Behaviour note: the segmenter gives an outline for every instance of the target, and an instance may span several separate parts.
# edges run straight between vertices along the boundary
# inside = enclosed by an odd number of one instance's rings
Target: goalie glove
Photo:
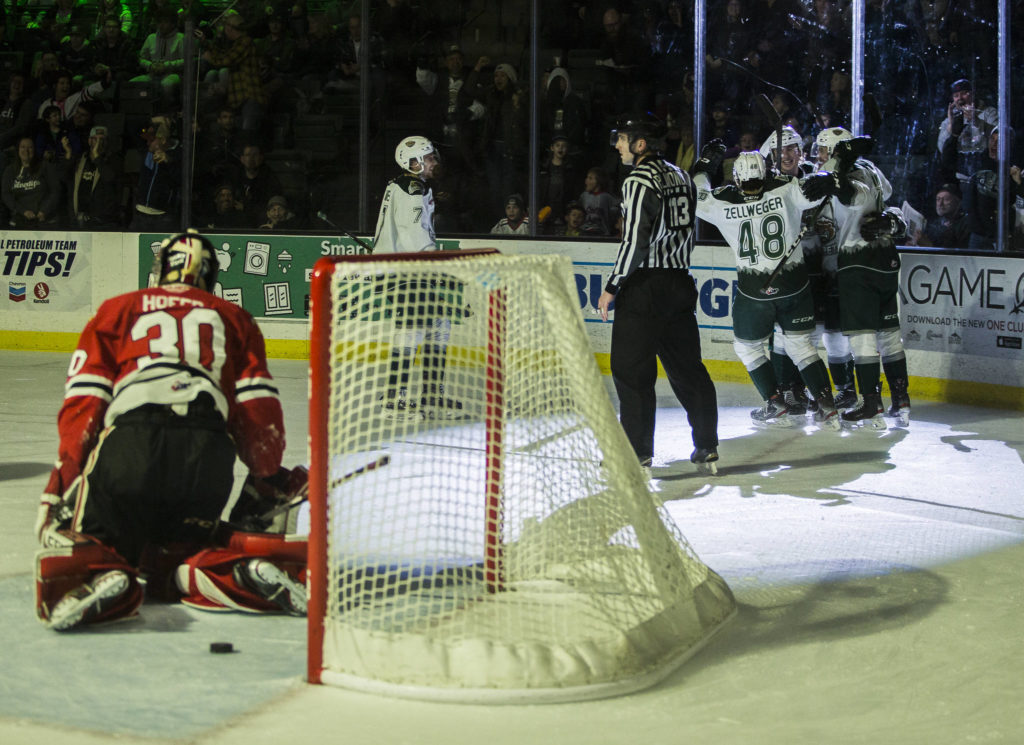
[[[703,146],[700,157],[691,168],[691,176],[704,172],[713,183],[721,176],[721,167],[724,160],[727,147],[721,139],[715,138]]]
[[[276,473],[267,477],[260,477],[250,474],[244,482],[237,501],[229,516],[229,522],[250,532],[264,532],[270,529],[274,522],[273,518],[267,520],[266,515],[273,512],[279,507],[297,499],[296,506],[308,496],[308,470],[303,466],[297,466],[291,470],[280,467]]]
[[[888,208],[881,213],[868,216],[863,219],[860,226],[860,235],[865,241],[872,242],[885,238],[897,239],[905,236],[907,225],[900,212],[894,208]]]

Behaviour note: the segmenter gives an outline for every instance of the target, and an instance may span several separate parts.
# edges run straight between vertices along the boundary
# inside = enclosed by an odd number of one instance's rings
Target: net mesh
[[[735,605],[725,583],[697,559],[673,523],[655,503],[615,415],[587,338],[569,262],[564,257],[491,255],[460,258],[443,261],[388,261],[335,265],[332,272],[329,369],[312,379],[329,383],[326,504],[326,607],[322,655],[323,681],[422,697],[474,700],[577,699],[633,690],[664,676],[730,615]]]

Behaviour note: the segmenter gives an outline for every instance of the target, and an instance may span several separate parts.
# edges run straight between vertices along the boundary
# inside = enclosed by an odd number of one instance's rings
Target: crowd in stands
[[[427,0],[372,0],[366,50],[359,0],[128,0],[8,0],[0,4],[0,175],[3,191],[0,221],[15,228],[164,230],[179,227],[184,155],[192,150],[192,223],[219,230],[317,230],[324,211],[354,230],[352,213],[342,208],[358,189],[355,121],[364,82],[368,80],[372,166],[368,178],[372,204],[393,174],[388,155],[399,137],[423,133],[438,145],[444,167],[433,185],[438,233],[503,232],[614,238],[618,233],[618,188],[627,172],[608,142],[610,125],[622,112],[653,111],[669,123],[669,159],[686,169],[695,160],[693,3],[679,0],[544,1],[537,92],[530,91],[528,1],[502,2],[495,32],[479,37],[482,20],[467,17],[466,5]],[[995,120],[997,3],[968,0],[866,0],[864,129],[877,141],[873,159],[893,181],[897,199],[920,210],[928,222],[907,238],[910,244],[991,249],[995,235],[992,212],[999,199],[992,145],[1006,132],[1014,164],[1021,135]],[[734,154],[758,147],[773,128],[752,100],[766,94],[782,120],[802,134],[809,159],[814,138],[826,126],[850,126],[850,0],[707,0],[705,140],[719,136]],[[186,149],[181,141],[184,86],[194,86],[193,146]],[[1024,195],[1017,168],[1003,197],[1024,231]],[[529,163],[531,106],[537,106],[539,163]],[[1024,87],[1021,49],[1013,49],[1013,89]],[[300,122],[319,116],[320,132],[300,143]],[[186,49],[194,49],[196,79],[184,81]],[[1013,0],[1013,25],[1024,28],[1024,0]],[[1020,118],[1023,96],[1013,96],[1010,121]],[[537,217],[528,214],[531,181],[536,187]],[[952,218],[957,230],[931,225]],[[186,20],[196,32],[186,41]]]

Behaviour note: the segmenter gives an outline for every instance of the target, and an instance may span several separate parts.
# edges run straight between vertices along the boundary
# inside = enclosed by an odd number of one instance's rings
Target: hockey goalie
[[[219,268],[214,247],[206,238],[191,230],[165,240],[155,259],[156,286],[108,299],[84,328],[70,362],[58,427],[60,440],[58,458],[41,499],[36,529],[41,545],[35,561],[37,616],[53,630],[62,631],[135,616],[144,599],[177,600],[202,609],[306,614],[306,540],[278,531],[289,507],[302,501],[307,481],[305,468],[282,469],[285,436],[281,406],[267,366],[263,337],[248,312],[211,294]],[[235,456],[250,470],[240,496],[226,524],[219,519],[231,496]]]

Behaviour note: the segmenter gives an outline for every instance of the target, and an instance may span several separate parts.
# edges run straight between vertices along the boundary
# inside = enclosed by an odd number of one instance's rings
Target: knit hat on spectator
[[[500,71],[506,75],[511,83],[515,84],[517,81],[517,74],[515,68],[511,65],[507,63],[501,63],[496,66],[495,70],[496,72]]]
[[[951,92],[972,91],[973,89],[971,82],[966,79],[960,79],[951,84]]]
[[[936,191],[936,195],[943,191],[951,193],[959,199],[963,198],[959,184],[954,182],[955,183],[943,183]]]
[[[277,195],[271,197],[268,202],[267,206],[268,210],[271,206],[279,205],[287,209],[288,208],[287,199],[283,196]]]

